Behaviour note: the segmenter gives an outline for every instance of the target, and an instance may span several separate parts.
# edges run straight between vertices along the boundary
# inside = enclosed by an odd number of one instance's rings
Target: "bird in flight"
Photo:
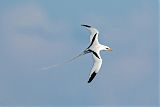
[[[90,83],[94,78],[99,71],[101,67],[102,63],[102,59],[100,55],[100,51],[112,51],[112,49],[110,47],[100,44],[98,40],[99,31],[96,29],[88,25],[81,25],[87,28],[90,32],[91,33],[90,36],[90,46],[89,44],[88,48],[83,51],[84,54],[88,53],[92,53],[93,59],[94,59],[94,63],[90,73],[88,83]]]
[[[79,57],[89,53],[91,53],[93,57],[94,61],[94,63],[90,73],[88,83],[90,83],[94,78],[99,71],[101,67],[102,63],[102,59],[100,55],[100,51],[112,51],[112,49],[110,47],[100,44],[98,40],[99,32],[96,28],[94,28],[91,26],[83,24],[84,25],[80,25],[86,27],[90,32],[91,33],[90,36],[90,44],[82,53],[77,55],[77,56],[72,58],[72,59],[66,61],[60,64],[53,65],[43,68],[43,70],[46,70],[50,68],[59,66],[63,64],[68,63],[78,58]]]

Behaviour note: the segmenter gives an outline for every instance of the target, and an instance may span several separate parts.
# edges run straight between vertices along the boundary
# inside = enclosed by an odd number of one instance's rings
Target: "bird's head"
[[[103,51],[104,50],[111,52],[112,50],[113,49],[107,46],[104,46],[104,47]]]

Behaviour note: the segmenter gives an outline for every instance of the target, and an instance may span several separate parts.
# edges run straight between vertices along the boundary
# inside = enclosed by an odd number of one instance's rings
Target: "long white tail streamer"
[[[76,56],[70,59],[63,62],[59,64],[50,65],[50,66],[42,68],[41,70],[46,70],[56,67],[63,66],[65,64],[69,63],[78,58],[88,53],[89,53],[89,52],[85,50],[86,51],[84,51],[80,54],[79,54]]]

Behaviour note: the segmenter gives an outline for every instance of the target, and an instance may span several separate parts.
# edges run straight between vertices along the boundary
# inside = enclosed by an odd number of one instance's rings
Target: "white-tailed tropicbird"
[[[101,67],[102,63],[102,59],[100,55],[100,51],[104,50],[108,51],[112,51],[112,49],[110,47],[103,45],[100,44],[98,40],[98,34],[99,34],[98,30],[88,25],[81,25],[84,26],[91,32],[90,39],[90,44],[88,48],[83,52],[86,53],[92,53],[93,59],[94,59],[94,63],[90,73],[88,83],[90,83],[94,78],[99,71]]]
[[[85,27],[91,32],[90,39],[90,45],[80,54],[75,57],[73,57],[73,58],[62,63],[61,64],[53,65],[43,68],[43,70],[46,70],[50,68],[59,66],[72,61],[77,58],[88,53],[92,53],[93,59],[94,59],[94,63],[90,73],[88,83],[90,83],[94,78],[99,71],[101,67],[102,63],[102,59],[100,55],[100,51],[104,51],[102,50],[108,51],[112,51],[112,49],[110,47],[103,45],[99,43],[98,38],[99,31],[95,28],[92,27],[88,25],[80,25]]]

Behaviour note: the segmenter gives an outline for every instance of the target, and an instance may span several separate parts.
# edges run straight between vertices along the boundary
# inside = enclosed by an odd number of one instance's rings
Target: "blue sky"
[[[69,106],[113,106],[158,106],[158,0],[81,0],[77,1],[73,0],[10,0],[1,0],[0,5],[0,60],[0,105],[17,105],[60,106],[68,105]],[[40,68],[50,65],[62,62],[70,58],[79,53],[89,45],[89,34],[87,30],[79,25],[88,24],[94,26],[99,30],[100,34],[99,36],[100,42],[107,45],[113,49],[113,53],[102,52],[103,64],[99,73],[91,84],[87,83],[88,78],[92,64],[92,60],[91,55],[86,55],[72,63],[70,63],[61,67],[50,69],[46,71],[39,71]]]

